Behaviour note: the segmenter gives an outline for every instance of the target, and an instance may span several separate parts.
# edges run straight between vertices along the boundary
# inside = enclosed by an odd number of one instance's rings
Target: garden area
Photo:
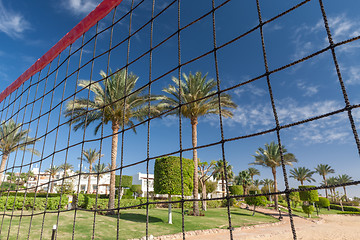
[[[120,239],[140,238],[146,235],[145,231],[146,219],[146,209],[130,209],[120,211],[120,218],[119,225]],[[167,224],[167,209],[161,208],[149,209],[149,234],[156,236],[178,233],[182,231],[181,209],[173,209],[173,225]],[[228,224],[227,208],[212,208],[207,211],[205,216],[197,217],[185,215],[185,231],[189,231],[218,228],[227,228]],[[257,214],[253,217],[251,212],[243,209],[235,208],[231,208],[233,227],[247,226],[257,224],[277,222],[278,220],[272,217],[261,214]],[[91,239],[93,231],[94,212],[76,211],[75,235],[75,239]],[[95,220],[95,239],[113,239],[117,237],[109,235],[109,231],[116,234],[117,222],[117,216],[107,216],[97,214]],[[68,212],[60,212],[59,217],[58,235],[63,239],[72,239],[74,217],[75,211]],[[19,230],[19,239],[26,239],[28,235],[30,220],[30,216],[23,216],[21,220],[21,224],[19,228],[19,217],[13,217],[11,223],[9,239],[17,239],[17,231]],[[57,222],[58,213],[47,213],[44,220],[43,235],[43,239],[50,239],[53,225]],[[40,238],[44,215],[40,214],[33,217],[31,226],[30,239],[38,239]],[[11,217],[5,217],[0,238],[4,238],[7,236]],[[17,211],[12,214],[17,215],[22,212]],[[24,211],[24,215],[32,212]]]

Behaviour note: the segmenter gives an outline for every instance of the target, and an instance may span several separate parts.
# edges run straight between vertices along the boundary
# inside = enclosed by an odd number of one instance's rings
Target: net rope
[[[183,26],[181,0],[168,1],[160,11],[157,7],[160,1],[152,0],[131,1],[127,9],[118,1],[111,8],[105,18],[99,19],[63,50],[44,66],[36,70],[16,88],[7,89],[1,94],[2,106],[0,113],[1,125],[4,126],[12,121],[20,125],[7,135],[19,131],[32,130],[26,133],[26,138],[32,137],[31,152],[39,151],[39,156],[21,151],[20,143],[8,150],[6,166],[1,175],[19,176],[38,165],[35,186],[22,186],[16,178],[9,177],[7,189],[3,183],[0,190],[0,198],[4,198],[4,210],[0,212],[1,219],[0,238],[33,239],[35,232],[39,233],[36,238],[46,238],[49,230],[45,227],[48,215],[56,215],[56,225],[61,227],[61,214],[68,212],[73,212],[71,238],[77,239],[77,228],[83,212],[92,213],[92,224],[91,239],[97,238],[97,223],[98,215],[111,211],[116,217],[116,239],[121,239],[121,229],[127,227],[121,225],[121,210],[141,208],[145,209],[146,220],[144,224],[144,234],[148,240],[151,234],[151,206],[172,203],[181,205],[181,228],[182,238],[186,240],[185,204],[203,201],[225,200],[229,239],[233,239],[233,223],[230,203],[232,199],[250,196],[273,196],[285,194],[293,239],[297,239],[296,229],[293,212],[290,206],[290,193],[358,185],[360,181],[353,181],[341,184],[317,186],[306,189],[290,188],[285,164],[282,131],[288,129],[346,113],[359,155],[360,155],[360,142],[353,114],[354,109],[360,109],[360,104],[354,104],[350,102],[335,49],[360,40],[360,35],[338,42],[334,42],[324,5],[322,0],[305,0],[264,21],[263,19],[261,2],[256,0],[257,25],[225,42],[220,44],[218,40],[216,20],[220,10],[233,0],[226,0],[216,5],[215,0],[208,1],[212,8]],[[340,87],[345,106],[328,112],[282,124],[279,118],[272,87],[273,75],[307,61],[326,52],[330,52]],[[226,144],[274,133],[280,150],[282,172],[286,189],[271,193],[231,195],[229,190],[230,182],[228,178]],[[263,30],[264,26],[295,12],[311,2],[318,2],[328,42],[327,46],[306,56],[271,70],[267,56],[266,35]],[[223,112],[220,95],[265,79],[275,127],[227,138],[224,133]],[[178,91],[178,105],[168,110],[152,115],[151,95],[155,85],[166,81],[172,75],[176,75],[180,87],[183,68],[205,58],[210,58],[215,73],[216,91],[206,97],[182,103],[182,87]],[[226,196],[202,199],[184,196],[184,155],[214,146],[219,147],[224,168]],[[219,51],[257,31],[260,33],[261,48],[264,72],[250,79],[227,86],[220,85],[221,73],[219,67]],[[191,147],[184,147],[182,108],[211,97],[216,97],[219,113],[218,125],[220,133],[220,140]],[[150,195],[151,164],[158,158],[175,155],[180,157],[181,187],[181,200],[153,200]],[[100,82],[104,84],[104,95],[108,94],[106,81],[122,71],[130,72],[132,67],[146,59],[148,66],[148,80],[127,95],[128,78],[125,82],[123,96],[102,105],[100,109],[91,107],[89,102],[93,96],[89,89],[95,88]],[[106,119],[105,109],[116,103],[123,103],[123,112],[125,112],[127,100],[142,92],[147,91],[147,117],[127,126],[125,114],[120,118],[118,131],[110,133],[105,125]],[[151,155],[151,126],[154,122],[168,115],[172,112],[177,112],[178,132],[178,149]],[[211,18],[212,48],[185,61],[182,57],[183,53],[182,33],[198,22],[202,22],[207,18]],[[89,144],[98,144],[100,157],[106,152],[107,144],[114,137],[120,137],[118,157],[120,165],[113,166],[101,172],[86,172],[82,165],[85,161],[83,154]],[[122,183],[125,170],[146,166],[146,189],[145,200],[137,204],[122,206]],[[125,159],[128,134],[143,125],[146,125],[146,157],[130,162]],[[177,65],[168,69],[164,69],[159,76],[154,76],[154,69],[157,65],[153,53],[168,43],[175,38],[177,55],[172,57],[177,60]],[[100,181],[103,175],[114,173],[120,175],[113,207],[103,208],[100,204]],[[65,169],[63,176],[56,178],[50,174],[47,181],[41,182],[46,166],[56,167],[57,157],[62,156],[64,165],[69,164],[74,151],[79,154],[79,171],[67,177]],[[177,15],[172,17],[176,20],[177,29],[156,43],[154,39],[157,20],[171,9],[176,9]],[[96,191],[93,210],[79,207],[82,178],[96,177]],[[137,34],[148,29],[149,45],[137,55],[132,52]],[[76,189],[71,207],[66,209],[67,197],[64,186],[73,179],[77,179]],[[101,124],[98,129],[101,134],[89,136],[88,126],[94,121],[93,116],[97,111],[101,111]],[[151,13],[142,25],[135,21],[136,12],[146,4],[150,4]],[[75,101],[80,94],[88,99],[85,112],[79,115],[74,109]],[[76,119],[83,118],[85,123],[83,129],[75,133]],[[122,24],[127,26],[127,33],[119,36],[113,33]],[[126,60],[122,65],[118,65],[117,52],[122,48],[126,49],[121,57]],[[55,204],[51,191],[55,185],[59,188],[59,198]],[[72,101],[73,107],[70,116],[65,119],[64,114],[67,104]],[[101,68],[105,71],[106,77],[97,78],[93,74]],[[79,87],[79,83],[84,79],[86,74],[89,81],[88,87]],[[42,217],[41,226],[34,226],[33,219],[38,216]],[[42,199],[44,205],[35,209],[36,203]],[[107,48],[99,47],[100,41],[108,43]],[[99,157],[96,162],[98,167],[105,162]],[[40,196],[39,189],[46,189],[45,194]],[[16,186],[14,190],[9,190],[12,183]],[[21,232],[24,227],[27,231],[25,236]],[[21,208],[15,205],[20,200]],[[110,66],[114,66],[118,69],[113,71]],[[56,230],[55,239],[60,237]],[[90,59],[85,55],[90,51]],[[1,158],[7,154],[2,151]],[[18,225],[14,219],[19,219]],[[27,197],[33,193],[33,197]]]

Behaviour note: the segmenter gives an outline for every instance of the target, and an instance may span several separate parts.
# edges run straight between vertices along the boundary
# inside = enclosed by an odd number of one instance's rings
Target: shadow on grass
[[[248,213],[231,212],[231,215],[235,215],[246,216],[252,216],[253,211],[252,211]]]
[[[145,214],[127,213],[121,213],[120,215],[120,219],[125,220],[136,222],[146,223],[146,216]],[[149,223],[160,222],[162,222],[162,219],[155,217],[149,216]],[[117,217],[117,215],[112,215],[108,217],[118,218]]]

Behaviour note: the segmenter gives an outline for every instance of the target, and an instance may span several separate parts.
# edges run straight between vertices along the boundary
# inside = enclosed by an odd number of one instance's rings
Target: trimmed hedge
[[[302,208],[304,213],[308,214],[309,217],[313,211],[314,212],[315,209],[314,209],[313,205],[303,205]]]
[[[329,206],[330,206],[330,201],[325,197],[319,197],[319,201],[316,202],[316,203],[319,207],[326,208]]]
[[[56,197],[48,198],[47,201],[47,205],[46,202],[46,198],[36,198],[35,205],[34,202],[34,198],[32,197],[26,197],[25,202],[24,204],[24,197],[19,196],[15,198],[14,196],[3,196],[1,197],[0,198],[0,210],[5,210],[5,204],[6,206],[6,210],[12,210],[14,207],[14,210],[22,210],[23,208],[27,210],[33,209],[36,210],[45,210],[45,204],[46,206],[46,210],[52,210],[65,209],[67,204],[68,204],[68,198],[64,196],[61,200],[60,209],[59,207],[60,197]]]
[[[307,191],[303,191],[299,192],[300,200],[305,201],[314,202],[319,201],[318,192],[317,190],[309,190]],[[299,189],[313,188],[317,186],[299,186]]]
[[[8,196],[8,193],[10,197],[11,196],[24,197],[25,193],[26,192],[8,192],[10,193],[5,192],[0,196]],[[48,193],[36,193],[36,198],[46,198],[47,194]],[[50,193],[49,192],[48,197],[59,197],[62,195],[59,193]],[[27,192],[26,194],[26,198],[30,197],[34,198],[35,196],[35,192]],[[65,195],[69,195],[67,194],[62,194]]]
[[[360,212],[360,209],[355,207],[347,206],[343,206],[344,211],[355,212]],[[333,209],[338,210],[342,210],[340,205],[330,204],[330,208]]]
[[[233,195],[243,195],[244,193],[243,186],[239,185],[232,185],[234,186],[229,186],[229,190],[232,196]]]

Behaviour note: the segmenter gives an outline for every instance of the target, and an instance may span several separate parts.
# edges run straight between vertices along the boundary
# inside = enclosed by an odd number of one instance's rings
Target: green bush
[[[124,188],[130,188],[132,186],[132,182],[133,178],[132,176],[122,175],[121,182],[121,187]],[[116,175],[115,178],[115,187],[118,188],[119,188],[120,182],[120,175]]]
[[[355,207],[347,206],[343,206],[344,211],[355,212],[360,212],[360,209]],[[340,205],[330,204],[330,208],[333,209],[338,210],[342,210]]]
[[[330,201],[325,197],[319,197],[319,201],[316,202],[317,205],[322,208],[328,208],[326,207],[330,206]]]
[[[243,187],[244,186],[238,185],[232,185],[234,186],[229,186],[229,190],[231,195],[242,195],[244,194]]]
[[[303,191],[299,192],[300,198],[300,200],[304,201],[313,202],[319,201],[318,192],[317,190],[310,190],[306,191]],[[312,188],[316,186],[299,186],[299,190],[300,189]]]
[[[311,217],[311,213],[315,210],[313,206],[314,205],[303,205],[302,208],[304,213],[308,214],[309,217]]]
[[[347,202],[343,201],[342,204],[344,206],[359,206],[359,202],[355,201],[351,201]],[[340,205],[340,202],[336,202],[332,201],[329,203],[334,204]]]
[[[154,192],[160,194],[164,194],[177,195],[182,193],[182,186],[185,195],[191,195],[193,190],[193,183],[194,165],[191,159],[182,158],[182,170],[183,178],[181,178],[180,158],[176,156],[167,156],[155,160],[154,173]],[[181,184],[181,179],[183,179],[183,187]]]
[[[299,192],[291,192],[289,195],[290,201],[291,199],[292,207],[295,208],[296,208],[298,204],[302,203],[301,202]]]
[[[26,197],[25,202],[24,201],[24,197],[16,197],[12,196],[6,197],[8,196],[3,196],[1,197],[0,198],[0,210],[5,210],[5,204],[6,206],[6,210],[22,210],[23,208],[27,210],[33,209],[36,210],[45,210],[45,206],[46,206],[46,210],[52,210],[65,209],[68,203],[68,198],[64,197],[61,199],[61,203],[59,207],[60,199],[60,197],[48,198],[46,202],[46,198],[36,198],[35,203],[34,205],[34,198],[30,197]]]

